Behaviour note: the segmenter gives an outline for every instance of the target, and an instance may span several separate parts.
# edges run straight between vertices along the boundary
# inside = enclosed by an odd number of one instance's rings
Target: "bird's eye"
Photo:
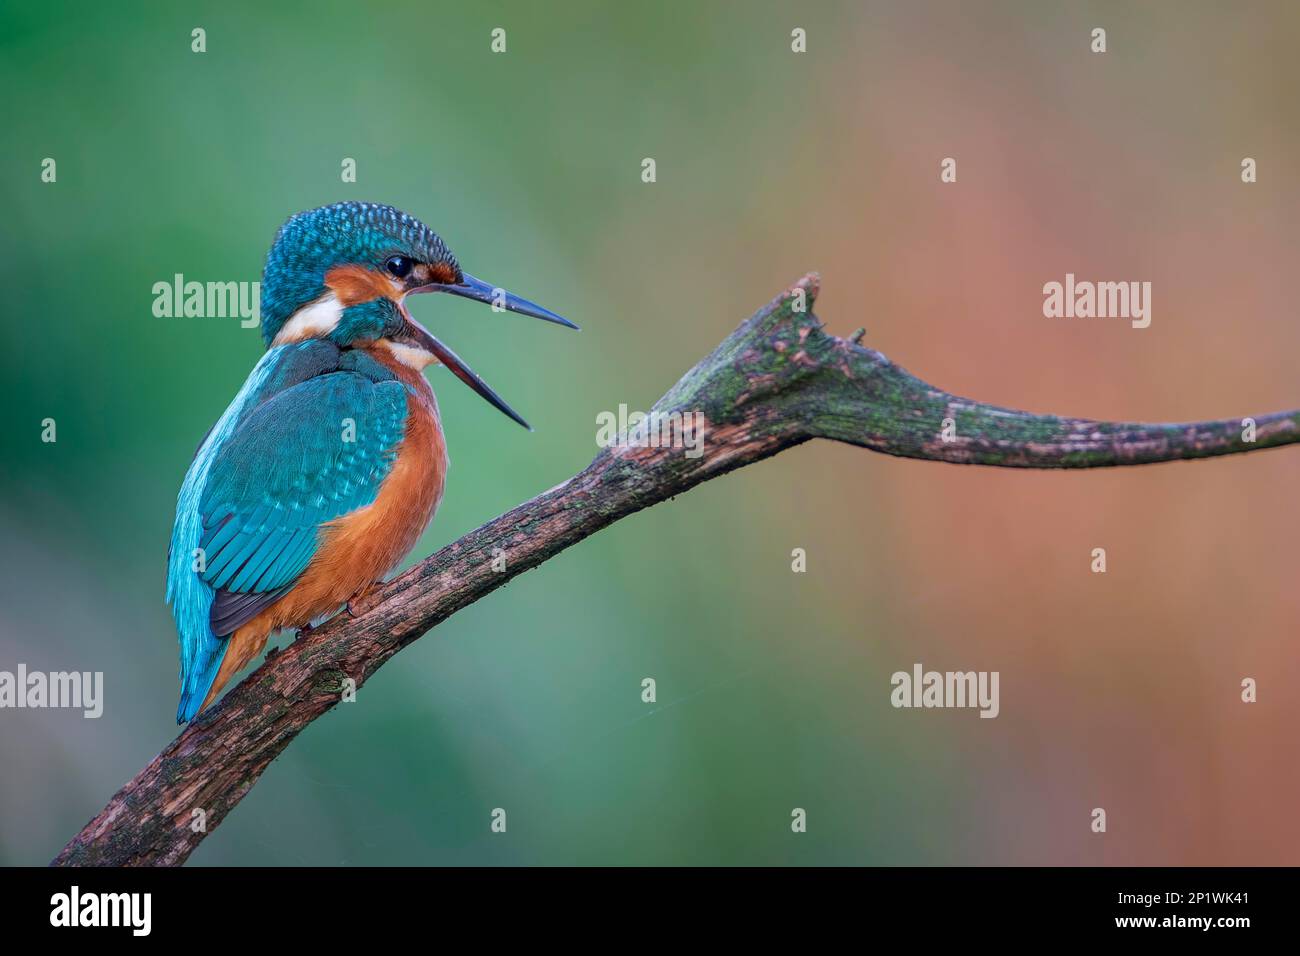
[[[386,261],[385,266],[388,272],[397,278],[402,279],[406,278],[410,273],[413,267],[413,263],[411,259],[405,256],[399,255],[389,257]]]

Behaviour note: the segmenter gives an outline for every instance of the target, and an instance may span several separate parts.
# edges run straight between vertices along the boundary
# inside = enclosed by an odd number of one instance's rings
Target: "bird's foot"
[[[363,607],[367,599],[384,583],[377,581],[360,591],[347,601],[346,606],[346,610],[349,615],[354,618],[361,616],[368,608]]]

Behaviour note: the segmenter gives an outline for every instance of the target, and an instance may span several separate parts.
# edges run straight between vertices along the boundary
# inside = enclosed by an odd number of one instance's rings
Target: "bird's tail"
[[[229,639],[209,636],[187,667],[183,667],[181,678],[181,694],[177,714],[177,724],[191,721],[200,711],[218,673],[229,646]]]

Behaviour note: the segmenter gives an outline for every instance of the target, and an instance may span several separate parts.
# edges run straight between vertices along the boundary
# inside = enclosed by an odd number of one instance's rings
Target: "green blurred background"
[[[452,461],[445,501],[413,560],[582,468],[594,453],[598,411],[647,407],[743,318],[807,269],[824,274],[817,312],[838,335],[865,325],[867,342],[940,387],[1004,405],[1105,419],[1190,420],[1295,407],[1296,385],[1298,10],[1293,4],[422,3],[13,4],[0,11],[4,427],[0,439],[0,669],[104,670],[105,714],[0,710],[0,863],[42,864],[173,736],[178,662],[162,579],[175,495],[194,448],[259,357],[260,337],[234,319],[154,318],[154,282],[257,280],[273,232],[290,213],[347,197],[392,203],[431,224],[470,271],[578,320],[580,336],[441,296],[412,307],[536,425],[530,436],[435,369]],[[1218,461],[1090,473],[1023,473],[896,460],[814,444],[724,478],[606,530],[445,622],[300,736],[192,860],[204,864],[1298,863],[1300,778],[1294,754],[1300,453],[1285,450]],[[1154,325],[1043,319],[1041,286],[1066,274],[1153,282]],[[919,661],[929,668],[1001,671],[1001,715],[891,709],[889,674]],[[1239,703],[1241,677],[1260,681],[1260,703]],[[1108,548],[1110,572],[1089,574],[1090,550]],[[958,158],[958,183],[939,183],[939,160]],[[1258,159],[1259,183],[1240,183],[1241,157]],[[1091,834],[1089,811],[1106,807],[1110,832]],[[1108,53],[1088,52],[1094,26],[1108,29]],[[508,833],[489,833],[492,808],[508,810]],[[491,28],[507,29],[508,53],[489,52]],[[808,550],[808,573],[790,573],[793,547]],[[807,809],[808,833],[791,833],[791,808]],[[644,676],[657,679],[658,704],[640,702]],[[808,53],[790,52],[792,28],[807,29]],[[57,183],[40,182],[42,158],[57,159]],[[58,443],[39,441],[43,418],[57,420]],[[358,182],[340,182],[342,158],[357,160]],[[641,183],[642,158],[656,158],[658,182]],[[207,53],[191,53],[192,28],[206,29]]]

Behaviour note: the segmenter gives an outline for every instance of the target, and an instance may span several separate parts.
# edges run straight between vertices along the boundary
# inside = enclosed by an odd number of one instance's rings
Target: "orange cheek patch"
[[[346,265],[330,269],[325,275],[325,283],[334,293],[336,298],[345,308],[382,297],[397,298],[401,291],[393,282],[380,272],[357,265]]]
[[[445,263],[439,262],[430,264],[424,267],[424,281],[433,283],[446,284],[456,283],[457,277],[453,268]]]

